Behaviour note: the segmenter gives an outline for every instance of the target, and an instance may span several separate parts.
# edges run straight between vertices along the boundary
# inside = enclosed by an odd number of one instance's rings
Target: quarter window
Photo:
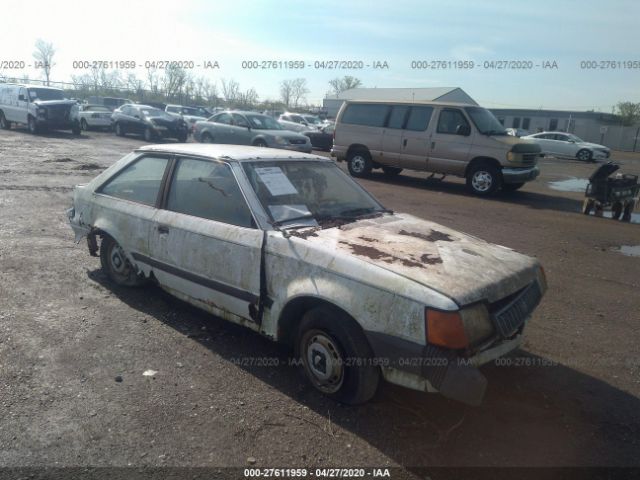
[[[438,133],[451,134],[457,134],[457,127],[460,125],[464,125],[468,126],[468,122],[460,110],[454,109],[443,109],[440,114],[438,120],[437,131]]]
[[[151,206],[155,205],[162,182],[168,159],[163,157],[145,156],[125,168],[101,187],[100,193],[111,196]]]
[[[346,110],[342,117],[342,123],[375,127],[383,127],[390,108],[388,105],[372,104],[352,104],[347,106]]]
[[[194,159],[181,159],[172,180],[167,202],[167,209],[173,211],[242,227],[253,228],[254,224],[249,208],[233,175],[228,164]]]
[[[411,109],[407,123],[406,128],[407,130],[418,131],[423,131],[427,129],[433,111],[433,107],[418,107],[414,106]]]

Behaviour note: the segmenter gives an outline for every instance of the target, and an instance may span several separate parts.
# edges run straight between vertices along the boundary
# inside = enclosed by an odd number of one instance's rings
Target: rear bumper
[[[538,166],[532,166],[534,167],[522,168],[502,168],[503,183],[521,183],[531,181],[538,177],[540,172]]]

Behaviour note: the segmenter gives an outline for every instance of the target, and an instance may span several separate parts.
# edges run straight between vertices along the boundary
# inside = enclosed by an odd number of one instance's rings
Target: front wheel
[[[118,136],[123,137],[125,136],[125,132],[121,124],[120,123],[116,123],[115,126],[115,134]]]
[[[125,286],[138,286],[144,284],[144,278],[136,272],[134,267],[127,258],[123,250],[120,246],[112,237],[105,235],[102,240],[100,247],[100,257],[102,269],[109,279],[118,285]]]
[[[489,196],[496,192],[501,186],[502,182],[501,173],[498,168],[490,164],[480,163],[471,167],[467,174],[466,183],[468,189],[473,193],[480,196]]]
[[[301,361],[305,375],[312,385],[320,392],[342,403],[353,405],[365,403],[372,398],[376,391],[380,380],[380,371],[373,361],[374,356],[363,333],[350,317],[335,309],[323,306],[312,309],[305,314],[301,322],[296,343],[296,355]]]
[[[187,142],[188,136],[188,134],[182,134],[177,138],[180,143],[184,143]]]
[[[584,149],[583,149],[579,151],[578,152],[576,156],[578,160],[588,162],[586,161],[591,161],[592,157],[592,152],[588,150]]]
[[[508,192],[512,192],[517,190],[521,188],[526,183],[523,182],[519,183],[511,183],[503,184],[502,189],[503,191]]]
[[[88,131],[89,127],[87,122],[86,119],[83,118],[81,121],[80,125],[82,130],[84,131]]]
[[[350,153],[347,159],[347,164],[349,172],[353,177],[367,177],[371,173],[372,167],[371,157],[368,151],[362,150],[358,150]]]
[[[11,127],[11,122],[8,121],[5,116],[3,112],[0,112],[0,128],[4,130],[9,130]]]
[[[28,118],[28,131],[32,134],[37,134],[38,132],[38,128],[37,123],[34,117],[30,116]]]
[[[152,142],[154,138],[154,135],[152,130],[150,130],[152,129],[148,127],[146,128],[145,128],[143,136],[144,136],[144,140],[147,142]]]

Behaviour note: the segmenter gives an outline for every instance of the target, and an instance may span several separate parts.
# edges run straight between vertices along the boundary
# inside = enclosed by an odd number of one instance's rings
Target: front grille
[[[298,145],[301,144],[305,144],[306,142],[306,140],[302,139],[292,139],[291,141],[290,139],[290,144]]]
[[[524,154],[523,157],[523,162],[526,163],[533,163],[535,162],[538,155],[537,153],[535,154]]]
[[[69,115],[70,110],[68,106],[64,105],[51,105],[47,107],[47,119],[57,121],[62,120],[67,120]]]
[[[538,282],[536,281],[519,294],[515,299],[503,308],[493,315],[494,322],[498,331],[502,337],[507,338],[512,337],[522,325],[526,319],[540,302],[542,295]]]

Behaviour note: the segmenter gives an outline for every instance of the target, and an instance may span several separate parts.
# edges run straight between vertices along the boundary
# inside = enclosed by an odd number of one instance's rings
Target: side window
[[[18,94],[18,98],[19,98],[21,94],[23,96],[23,100],[28,100],[27,96],[27,92],[26,89],[22,88],[20,88]]]
[[[407,113],[410,107],[406,106],[397,105],[392,107],[392,109],[387,125],[388,128],[399,129],[403,129]]]
[[[406,127],[404,127],[408,130],[417,131],[425,131],[427,128],[433,111],[433,107],[422,107],[412,106],[409,116]]]
[[[568,136],[560,134],[556,134],[555,136],[555,140],[567,142],[568,140]]]
[[[438,133],[452,134],[456,135],[457,127],[460,125],[464,125],[468,126],[468,122],[460,110],[456,109],[443,109],[439,116],[437,128]]]
[[[223,113],[213,117],[213,121],[217,123],[220,123],[230,125],[232,124],[231,117],[232,116],[226,113]]]
[[[388,105],[376,104],[350,104],[347,107],[342,117],[341,123],[376,127],[383,127],[390,108]]]
[[[131,164],[125,168],[109,180],[100,188],[99,193],[152,206],[155,205],[161,185],[164,173],[168,162],[168,158],[151,156],[145,156]]]
[[[237,114],[233,114],[233,118],[235,125],[242,127],[249,127],[249,125],[246,120],[242,115]]]
[[[235,178],[227,164],[193,159],[181,159],[172,179],[166,207],[169,210],[211,220],[248,228],[254,228],[252,216]]]

